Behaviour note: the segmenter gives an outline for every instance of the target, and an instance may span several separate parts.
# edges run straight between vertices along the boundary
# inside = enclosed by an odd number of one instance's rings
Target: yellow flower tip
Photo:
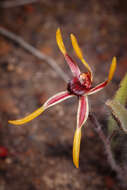
[[[13,124],[15,120],[9,120],[8,122],[9,124]]]
[[[21,125],[25,123],[27,123],[21,120],[23,119],[19,120],[9,120],[8,123],[14,125]]]
[[[73,47],[76,54],[80,60],[83,59],[83,55],[81,50],[78,44],[76,37],[72,34],[70,36],[72,44]]]
[[[38,116],[44,111],[44,107],[43,106],[41,107],[32,113],[25,117],[21,119],[17,120],[9,120],[8,123],[15,125],[22,125],[32,120]]]
[[[112,64],[111,64],[109,72],[108,81],[109,82],[112,80],[114,73],[116,69],[117,61],[116,57],[114,56],[112,60]]]
[[[66,50],[64,45],[61,33],[60,28],[58,28],[56,32],[56,40],[59,48],[63,55],[67,54],[66,53]]]
[[[80,129],[76,129],[74,137],[73,146],[73,162],[77,169],[78,167],[79,169],[79,157],[80,149],[81,135],[81,127]]]
[[[73,160],[73,162],[76,168],[78,169],[79,167],[79,161],[77,162]]]

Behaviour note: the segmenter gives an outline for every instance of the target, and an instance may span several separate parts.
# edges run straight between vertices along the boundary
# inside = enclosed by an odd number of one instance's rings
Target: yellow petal
[[[112,63],[110,67],[108,78],[108,82],[112,80],[114,73],[116,69],[116,67],[117,61],[115,55],[112,60]]]
[[[41,107],[29,115],[21,119],[17,120],[9,120],[8,123],[15,125],[21,125],[26,123],[32,120],[38,116],[44,111],[44,107],[43,106]]]
[[[58,28],[56,32],[56,39],[58,46],[60,50],[63,54],[64,56],[66,54],[66,50],[64,45],[61,33],[60,28]]]
[[[72,45],[77,56],[86,67],[90,72],[91,74],[91,78],[93,78],[92,75],[92,71],[90,67],[83,57],[83,54],[78,44],[76,37],[72,34],[70,35],[71,39]]]
[[[79,169],[79,157],[80,149],[81,135],[81,128],[79,129],[78,127],[75,132],[73,144],[73,162],[77,169],[78,167]]]

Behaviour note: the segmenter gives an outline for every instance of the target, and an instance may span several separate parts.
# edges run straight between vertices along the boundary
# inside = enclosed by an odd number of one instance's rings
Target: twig
[[[97,134],[98,134],[104,145],[106,154],[107,154],[108,161],[113,170],[116,171],[117,175],[118,175],[119,179],[123,180],[123,177],[125,180],[125,174],[123,169],[117,165],[117,164],[113,156],[111,149],[109,138],[106,137],[104,133],[100,124],[97,119],[93,113],[90,113],[89,118],[90,116],[90,120],[92,121],[94,127],[93,127]]]
[[[36,3],[40,0],[16,0],[10,1],[11,0],[8,1],[0,2],[0,7],[3,8],[8,8],[20,6],[27,4]]]
[[[60,76],[63,80],[67,82],[69,79],[65,72],[63,72],[61,68],[56,63],[52,58],[39,51],[35,48],[23,40],[22,38],[15,34],[1,27],[0,28],[0,34],[8,38],[9,39],[10,39],[17,43],[26,50],[38,58],[48,63]]]

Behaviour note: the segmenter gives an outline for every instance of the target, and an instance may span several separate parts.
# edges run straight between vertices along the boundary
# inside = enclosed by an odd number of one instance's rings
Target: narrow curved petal
[[[44,103],[43,107],[46,109],[50,107],[63,101],[69,98],[74,96],[75,95],[71,95],[68,91],[64,91],[59,93],[58,93],[50,98]]]
[[[91,89],[87,92],[87,95],[91,95],[98,92],[104,88],[108,83],[108,81],[106,81],[101,83],[95,87]]]
[[[92,70],[88,64],[83,57],[83,54],[78,44],[76,37],[72,34],[69,36],[71,37],[72,45],[77,56],[89,71],[91,74],[91,81],[93,79]]]
[[[15,125],[21,125],[26,123],[32,120],[38,116],[44,111],[44,107],[42,105],[41,107],[37,109],[37,110],[25,117],[21,119],[15,120],[9,120],[8,123]]]
[[[59,48],[63,55],[64,55],[65,59],[69,66],[74,76],[75,76],[79,77],[80,73],[79,67],[77,65],[68,54],[67,55],[66,49],[64,45],[60,29],[59,27],[56,32],[56,40]]]
[[[73,147],[73,162],[77,169],[78,167],[79,169],[79,158],[80,150],[81,136],[81,128],[77,128],[79,129],[76,129],[74,136]]]
[[[81,134],[81,129],[83,125],[86,121],[88,117],[88,111],[89,113],[88,104],[88,100],[87,96],[81,96],[79,99],[79,104],[77,116],[77,126],[74,137],[73,146],[73,162],[77,169],[79,166],[79,158],[80,150]]]
[[[82,96],[79,98],[79,102],[77,116],[77,128],[81,128],[86,121],[88,117],[89,111],[88,101],[88,97],[86,96]]]
[[[95,87],[89,90],[89,93],[88,91],[87,95],[91,95],[95,93],[96,93],[101,90],[112,80],[114,73],[116,69],[116,64],[117,60],[116,62],[116,57],[113,57],[111,66],[110,67],[108,78],[107,80],[101,83]]]
[[[70,68],[72,73],[73,73],[73,76],[77,76],[75,77],[79,78],[81,72],[80,71],[79,67],[78,66],[67,53],[65,56],[65,59],[68,64]]]
[[[42,106],[38,109],[32,113],[25,117],[21,119],[16,120],[12,120],[8,121],[10,124],[17,125],[21,125],[26,123],[32,120],[38,116],[45,110],[50,107],[63,101],[73,96],[74,95],[70,95],[67,91],[62,92],[58,93],[46,101],[43,106]]]

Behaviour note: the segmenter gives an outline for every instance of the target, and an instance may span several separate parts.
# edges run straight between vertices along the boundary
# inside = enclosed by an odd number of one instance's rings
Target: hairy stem
[[[105,148],[105,153],[106,151],[108,161],[111,167],[114,171],[116,171],[118,178],[122,180],[125,179],[125,172],[116,162],[113,156],[110,144],[110,139],[106,137],[106,136],[103,131],[101,126],[96,117],[93,113],[90,113],[89,117],[93,124],[93,128],[99,136],[103,143]]]

